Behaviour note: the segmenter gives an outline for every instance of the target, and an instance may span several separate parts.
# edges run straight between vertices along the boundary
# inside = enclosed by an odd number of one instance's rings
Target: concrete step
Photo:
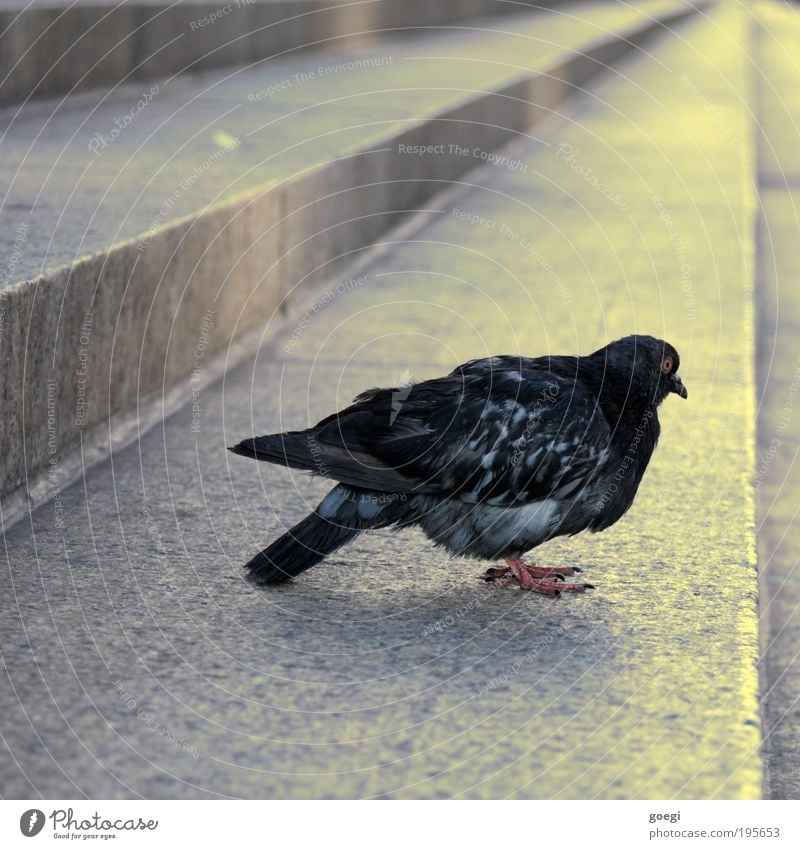
[[[134,410],[143,398],[162,393],[199,366],[196,351],[202,337],[207,355],[276,312],[291,310],[291,293],[345,261],[445,185],[484,161],[510,167],[497,153],[505,143],[527,133],[600,70],[648,37],[693,11],[681,3],[658,0],[633,7],[580,3],[566,11],[515,17],[513,29],[488,19],[474,31],[283,60],[269,66],[172,78],[145,90],[134,87],[74,96],[60,103],[41,101],[3,113],[0,170],[4,193],[0,220],[8,280],[21,281],[1,291],[5,309],[0,349],[6,364],[1,378],[8,414],[0,425],[0,452],[5,459],[0,486],[6,520],[20,515],[40,479],[46,495],[67,479],[74,448],[109,438],[109,415]]]
[[[758,4],[754,54],[759,64],[758,106],[759,150],[757,178],[761,203],[758,275],[758,445],[755,480],[758,497],[759,556],[762,592],[762,672],[765,749],[769,766],[771,791],[773,798],[800,799],[800,740],[797,733],[800,722],[800,666],[797,653],[800,646],[800,542],[798,513],[800,430],[800,295],[797,284],[800,267],[797,253],[797,235],[800,228],[800,176],[796,153],[800,136],[800,66],[797,60],[800,26],[797,10],[773,4]]]
[[[314,0],[185,0],[176,3],[165,0],[78,0],[3,0],[0,4],[0,103],[22,102],[32,97],[51,96],[99,86],[115,86],[127,81],[156,79],[166,76],[228,65],[255,63],[304,50],[374,41],[378,37],[407,30],[461,23],[481,15],[513,12],[533,8],[562,5],[557,2],[501,2],[497,0],[461,0],[457,3],[429,0],[346,2]]]
[[[304,294],[301,317],[267,339],[253,358],[144,437],[5,535],[16,615],[3,617],[0,640],[23,654],[0,696],[0,726],[18,771],[5,782],[7,795],[214,797],[754,798],[760,796],[755,534],[753,519],[753,287],[755,205],[745,177],[753,169],[748,10],[728,3],[620,69],[603,87],[574,102],[563,123],[541,127],[542,141],[523,140],[508,154],[519,167],[486,169],[433,201],[377,252]],[[487,587],[477,579],[485,564],[445,558],[415,533],[367,535],[291,585],[258,592],[242,580],[241,563],[317,501],[327,484],[229,455],[224,446],[247,434],[303,425],[348,402],[363,387],[434,376],[471,357],[495,353],[585,352],[632,330],[662,335],[678,346],[690,395],[663,406],[661,442],[632,510],[613,530],[547,545],[541,561],[583,566],[595,592],[556,601]]]

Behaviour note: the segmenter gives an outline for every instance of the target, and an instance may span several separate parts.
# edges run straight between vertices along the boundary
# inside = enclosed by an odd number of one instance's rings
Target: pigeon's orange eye
[[[662,372],[666,374],[671,373],[673,366],[673,359],[668,356],[663,360],[662,367]]]

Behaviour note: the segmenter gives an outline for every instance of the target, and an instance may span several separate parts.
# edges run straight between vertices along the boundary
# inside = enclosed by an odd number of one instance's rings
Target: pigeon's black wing
[[[314,442],[317,472],[347,483],[386,491],[427,493],[501,505],[521,504],[548,497],[567,498],[577,494],[589,481],[607,454],[611,431],[595,399],[580,380],[564,376],[570,369],[544,370],[539,361],[508,357],[498,357],[466,364],[448,376],[410,386],[371,390],[360,395],[352,406],[323,420],[303,437]],[[295,464],[310,469],[307,461]]]

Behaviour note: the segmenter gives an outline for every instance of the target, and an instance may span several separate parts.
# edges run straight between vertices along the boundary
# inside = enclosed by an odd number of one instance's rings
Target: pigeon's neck
[[[620,432],[640,427],[642,422],[651,420],[658,421],[657,414],[657,408],[650,398],[646,402],[635,396],[635,390],[627,392],[627,386],[621,390],[611,386],[603,386],[598,395],[599,405],[609,423]]]
[[[657,405],[654,399],[654,394],[650,387],[643,387],[631,383],[628,375],[619,378],[609,371],[605,363],[598,363],[590,357],[581,357],[578,363],[578,372],[588,385],[593,387],[600,407],[609,424],[619,432],[640,428],[643,422],[652,421],[657,424]]]

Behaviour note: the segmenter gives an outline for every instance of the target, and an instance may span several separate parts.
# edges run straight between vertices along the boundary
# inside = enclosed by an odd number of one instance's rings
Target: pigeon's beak
[[[677,394],[685,400],[688,396],[688,392],[681,379],[677,374],[673,374],[670,379],[669,384],[670,392]]]

